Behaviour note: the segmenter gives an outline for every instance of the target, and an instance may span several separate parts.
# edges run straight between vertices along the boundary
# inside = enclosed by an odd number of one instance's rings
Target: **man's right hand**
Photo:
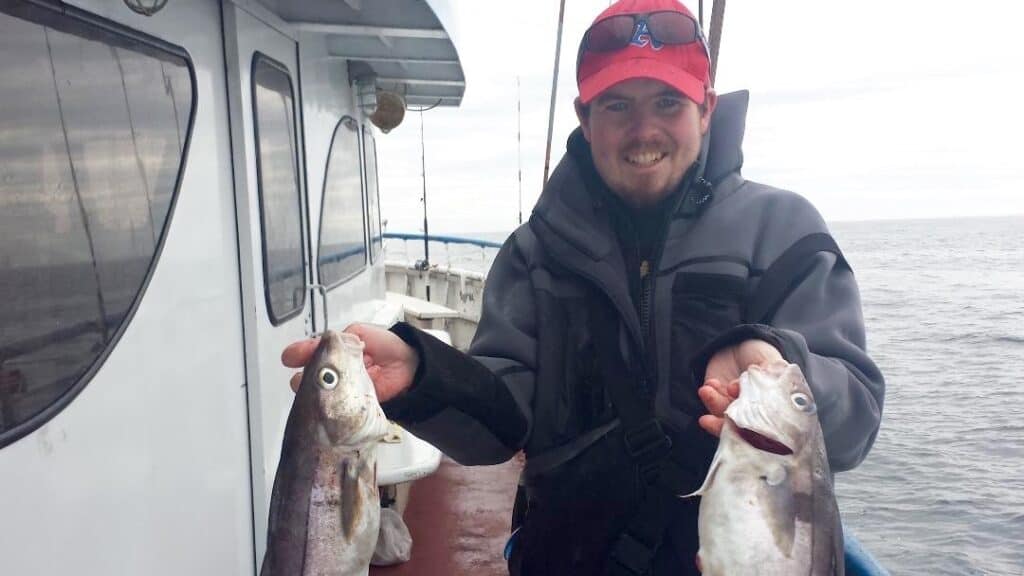
[[[389,330],[376,326],[365,324],[352,324],[343,331],[358,336],[364,343],[363,360],[376,391],[379,401],[384,402],[393,398],[411,386],[419,364],[418,352]],[[303,368],[311,360],[319,342],[318,337],[289,344],[282,353],[282,363],[289,368]],[[292,375],[290,383],[293,391],[297,391],[302,380],[302,371]]]

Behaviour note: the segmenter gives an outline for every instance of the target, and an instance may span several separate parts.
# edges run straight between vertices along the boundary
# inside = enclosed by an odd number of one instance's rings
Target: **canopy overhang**
[[[329,58],[364,63],[353,67],[376,76],[376,88],[401,94],[409,106],[459,106],[465,90],[465,78],[452,33],[454,21],[446,0],[291,0],[262,0],[270,9],[301,32],[325,35]]]

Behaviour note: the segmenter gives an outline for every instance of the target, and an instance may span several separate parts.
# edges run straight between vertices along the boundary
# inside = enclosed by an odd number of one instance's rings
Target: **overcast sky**
[[[716,89],[721,93],[744,88],[752,93],[745,140],[744,177],[795,191],[811,199],[828,221],[1014,214],[1024,213],[1024,76],[1022,70],[1024,8],[1020,3],[998,0],[967,2],[911,0],[851,4],[808,0],[730,0],[727,7]],[[462,107],[424,112],[428,206],[431,234],[513,230],[518,220],[517,76],[520,82],[523,219],[527,219],[541,188],[558,10],[558,0],[450,0],[455,18],[453,31],[468,83]],[[388,231],[422,232],[422,183],[420,157],[420,114],[408,113],[404,124],[378,139],[382,208]],[[574,66],[579,38],[608,0],[567,0],[552,152],[552,169],[563,155],[566,137],[577,124],[571,102],[577,95]],[[705,19],[709,21],[711,0],[705,1]],[[696,14],[697,0],[686,1]]]

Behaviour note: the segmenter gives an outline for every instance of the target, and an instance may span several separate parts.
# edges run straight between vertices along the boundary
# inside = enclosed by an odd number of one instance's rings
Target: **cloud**
[[[991,0],[974,2],[969,12],[951,3],[917,0],[885,3],[873,9],[806,0],[779,2],[736,0],[728,3],[719,69],[718,90],[750,89],[751,99],[745,145],[745,176],[802,193],[830,220],[1024,213],[1024,163],[1020,162],[1024,114],[1017,100],[1024,86],[1014,54],[1024,53],[1024,37],[1016,28],[1024,15],[1022,5]],[[467,88],[462,108],[424,113],[428,203],[432,232],[455,233],[508,230],[515,226],[518,209],[518,157],[521,148],[523,210],[527,214],[541,191],[558,3],[544,0],[524,0],[511,5],[475,0],[453,1]],[[422,229],[419,115],[410,113],[402,127],[378,139],[382,209],[391,231]],[[552,151],[552,167],[562,156],[567,135],[577,126],[571,102],[576,95],[574,69],[577,41],[595,16],[608,5],[607,0],[567,1]],[[516,76],[521,100],[521,145],[517,145]]]

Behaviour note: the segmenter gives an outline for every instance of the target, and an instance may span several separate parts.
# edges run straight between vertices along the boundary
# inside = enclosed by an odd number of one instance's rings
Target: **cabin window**
[[[370,253],[370,262],[376,262],[380,254],[382,246],[382,230],[379,199],[377,161],[375,140],[371,128],[364,125],[363,130],[364,152],[364,167],[366,190],[369,205]]]
[[[366,235],[363,198],[360,176],[358,126],[353,118],[345,115],[336,126],[332,140],[325,175],[321,221],[318,264],[321,284],[332,287],[338,285],[364,268],[367,262]]]
[[[134,313],[157,261],[169,225],[188,144],[195,98],[191,66],[184,51],[96,18],[78,19],[78,10],[7,1],[0,4],[0,306],[0,448],[44,424],[74,399],[105,359]]]
[[[289,73],[285,67],[261,54],[255,54],[252,68],[254,114],[255,118],[259,201],[263,238],[263,261],[266,304],[271,322],[276,325],[298,314],[305,305],[305,273],[302,242],[301,200],[299,182],[299,166],[294,105],[294,94]]]

